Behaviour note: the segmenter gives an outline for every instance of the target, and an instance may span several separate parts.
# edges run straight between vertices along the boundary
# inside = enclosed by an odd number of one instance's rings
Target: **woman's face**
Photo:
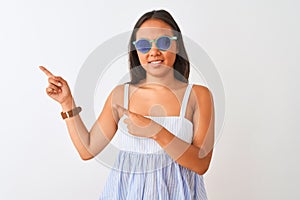
[[[156,46],[155,42],[152,42],[152,48],[146,54],[137,51],[138,56],[141,64],[148,74],[157,76],[161,76],[170,71],[173,67],[176,57],[176,41],[171,39],[171,45],[169,49],[165,51],[159,50]],[[173,37],[174,35],[171,27],[166,23],[160,20],[156,19],[151,19],[144,22],[139,29],[136,34],[136,40],[142,39],[142,38],[150,40],[155,40],[162,36],[166,36]]]

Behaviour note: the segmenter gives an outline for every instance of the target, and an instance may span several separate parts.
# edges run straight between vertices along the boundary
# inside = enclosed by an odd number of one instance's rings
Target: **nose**
[[[149,55],[152,56],[156,56],[161,55],[161,53],[159,49],[157,48],[155,44],[153,44],[151,50],[150,48]]]

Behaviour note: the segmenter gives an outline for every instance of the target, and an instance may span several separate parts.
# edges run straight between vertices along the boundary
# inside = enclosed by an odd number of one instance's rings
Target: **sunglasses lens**
[[[161,50],[165,51],[169,49],[171,44],[171,41],[169,37],[164,36],[159,38],[158,37],[156,44],[157,48]]]
[[[137,50],[143,53],[147,53],[151,48],[151,43],[147,40],[143,39],[139,39],[141,40],[138,40],[135,44]]]

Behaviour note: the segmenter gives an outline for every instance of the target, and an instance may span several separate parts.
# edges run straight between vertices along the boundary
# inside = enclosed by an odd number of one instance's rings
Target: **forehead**
[[[164,22],[164,21],[156,19],[151,19],[144,22],[139,29],[136,34],[136,38],[145,38],[154,39],[162,35],[166,35],[171,36],[173,35],[173,32],[171,26]]]

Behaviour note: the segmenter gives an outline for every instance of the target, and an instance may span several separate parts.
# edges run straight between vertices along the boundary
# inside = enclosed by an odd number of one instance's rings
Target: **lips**
[[[164,61],[162,60],[155,60],[147,62],[150,64],[150,63],[153,64],[160,64]]]

